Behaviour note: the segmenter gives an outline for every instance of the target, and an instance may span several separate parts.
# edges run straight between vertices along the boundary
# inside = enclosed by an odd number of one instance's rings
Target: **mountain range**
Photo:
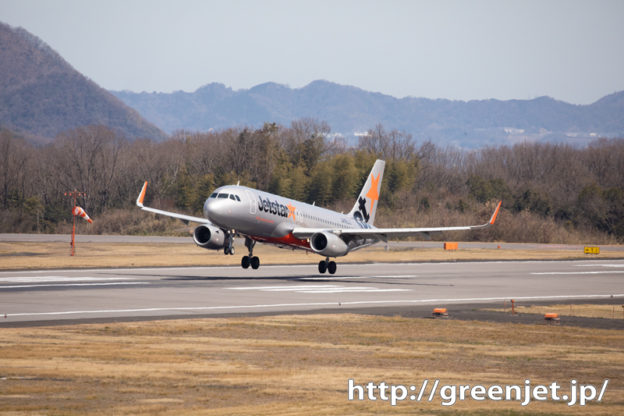
[[[249,89],[234,90],[220,83],[207,84],[193,92],[154,93],[105,90],[78,72],[57,53],[40,39],[21,28],[14,28],[0,22],[0,127],[15,131],[34,141],[47,142],[64,130],[92,124],[106,125],[129,138],[144,137],[159,140],[178,130],[197,131],[219,130],[234,127],[261,127],[265,122],[289,125],[294,119],[310,118],[327,122],[334,134],[353,139],[380,123],[387,130],[399,130],[410,134],[418,141],[430,140],[437,144],[473,148],[489,145],[511,144],[520,141],[560,141],[582,145],[598,137],[624,137],[624,91],[611,94],[589,105],[573,105],[547,97],[541,97],[530,100],[498,100],[460,101],[406,97],[399,98],[321,80],[315,81],[299,89],[275,83],[265,83]]]
[[[0,127],[9,129],[21,134],[32,141],[45,143],[53,138],[60,132],[81,126],[96,124],[108,126],[129,138],[145,137],[162,140],[167,135],[156,126],[142,118],[139,113],[122,102],[109,92],[79,73],[57,53],[40,39],[21,28],[14,28],[0,22]]]
[[[414,139],[425,140],[471,148],[487,145],[509,144],[519,141],[561,141],[583,144],[598,137],[624,137],[624,92],[619,92],[605,97],[590,105],[573,105],[547,97],[541,97],[530,100],[501,100],[458,101],[407,97],[401,99],[379,93],[368,92],[358,88],[319,80],[297,89],[274,83],[261,84],[250,89],[234,90],[218,83],[211,83],[193,92],[154,93],[118,91],[112,93],[168,133],[183,129],[201,131],[239,126],[260,127],[265,121],[286,125],[295,119],[310,118],[326,121],[335,133],[348,137],[357,136],[380,123],[387,129],[396,129],[413,135]]]

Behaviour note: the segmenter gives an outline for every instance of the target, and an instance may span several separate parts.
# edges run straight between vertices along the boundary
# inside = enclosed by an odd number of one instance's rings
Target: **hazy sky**
[[[545,95],[576,104],[591,103],[603,96],[624,89],[624,0],[561,1],[411,1],[321,0],[305,1],[97,0],[0,0],[0,21],[26,29],[46,42],[79,71],[106,89],[140,91],[192,91],[205,84],[219,82],[238,90],[269,81],[300,88],[317,78],[401,97],[406,96],[459,99],[526,99]]]

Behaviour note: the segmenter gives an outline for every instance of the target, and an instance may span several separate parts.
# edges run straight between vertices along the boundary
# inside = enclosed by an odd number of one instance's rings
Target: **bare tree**
[[[54,156],[52,160],[59,183],[67,191],[75,189],[87,193],[88,198],[84,203],[87,209],[93,212],[98,212],[112,204],[117,195],[113,195],[118,177],[118,160],[126,141],[105,126],[89,126],[75,129],[64,133],[57,138],[52,149]]]

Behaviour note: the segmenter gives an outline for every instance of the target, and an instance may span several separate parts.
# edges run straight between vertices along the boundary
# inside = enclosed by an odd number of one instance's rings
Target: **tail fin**
[[[349,215],[354,217],[357,220],[371,225],[373,224],[377,207],[385,165],[385,161],[377,159],[358,197],[354,206]]]

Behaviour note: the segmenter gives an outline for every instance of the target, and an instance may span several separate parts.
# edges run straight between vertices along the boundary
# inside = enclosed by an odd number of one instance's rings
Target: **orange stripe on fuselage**
[[[302,240],[297,238],[291,233],[290,233],[283,237],[269,237],[249,236],[253,239],[260,242],[268,243],[272,244],[293,246],[294,247],[308,249],[310,248],[309,242],[306,240]]]
[[[274,225],[275,221],[269,219],[265,219],[259,216],[256,216],[256,220],[263,222],[269,223]]]

